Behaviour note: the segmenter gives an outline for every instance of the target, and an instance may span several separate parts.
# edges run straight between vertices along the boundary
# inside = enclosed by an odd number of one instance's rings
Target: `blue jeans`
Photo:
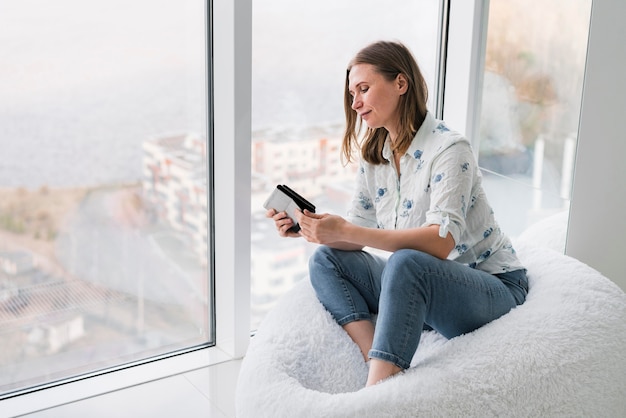
[[[449,339],[472,331],[505,314],[525,300],[528,290],[526,269],[495,275],[484,272],[450,260],[442,260],[417,250],[400,250],[392,254],[387,260],[364,251],[343,251],[320,246],[311,258],[309,264],[311,281],[319,300],[341,326],[356,320],[372,320],[373,315],[377,315],[374,338],[369,357],[387,361],[393,363],[402,369],[408,368],[418,345],[423,330],[432,328]]]

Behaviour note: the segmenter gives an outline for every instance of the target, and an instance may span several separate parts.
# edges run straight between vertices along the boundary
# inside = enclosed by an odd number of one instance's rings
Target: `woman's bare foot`
[[[369,372],[366,387],[374,385],[402,371],[402,369],[394,364],[386,361],[375,359],[371,359],[369,365]]]

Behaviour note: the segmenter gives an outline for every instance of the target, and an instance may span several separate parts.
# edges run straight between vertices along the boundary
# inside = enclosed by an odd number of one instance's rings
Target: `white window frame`
[[[251,218],[250,214],[251,200],[251,114],[252,30],[252,0],[214,0],[214,42],[213,46],[214,84],[214,204],[215,260],[216,345],[233,358],[243,358],[248,345],[250,336],[250,252]]]
[[[489,0],[450,0],[449,11],[449,26],[447,48],[446,71],[443,110],[443,119],[456,130],[465,135],[471,140],[477,137],[478,125],[476,116],[480,114],[480,104],[482,100],[482,89]],[[476,151],[478,147],[473,144]]]

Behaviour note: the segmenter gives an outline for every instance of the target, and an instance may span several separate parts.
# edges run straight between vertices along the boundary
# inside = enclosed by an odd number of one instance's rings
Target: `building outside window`
[[[5,396],[65,379],[213,343],[209,224],[207,108],[207,34],[205,1],[197,0],[118,1],[3,1],[0,16],[0,55],[4,56],[0,72],[0,287],[0,394]]]

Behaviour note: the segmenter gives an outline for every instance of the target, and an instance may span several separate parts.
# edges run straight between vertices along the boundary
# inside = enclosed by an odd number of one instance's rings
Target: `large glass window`
[[[286,184],[314,202],[319,212],[332,212],[344,216],[351,195],[355,167],[343,165],[339,156],[344,123],[343,94],[346,65],[356,52],[369,43],[379,40],[400,40],[414,52],[429,85],[432,111],[436,76],[440,1],[436,0],[403,0],[390,3],[371,0],[296,2],[285,0],[254,0],[253,5],[252,114],[252,176],[251,325],[253,330],[280,296],[308,274],[308,258],[314,247],[300,239],[285,239],[278,236],[271,221],[265,218],[264,201],[276,184]]]
[[[475,146],[479,152],[479,162],[485,174],[484,183],[499,220],[506,232],[514,236],[541,220],[550,217],[552,223],[559,222],[566,223],[570,199],[585,66],[591,7],[591,0],[490,0],[480,119]],[[564,237],[554,237],[564,246]]]
[[[55,0],[5,0],[0,8],[0,175],[0,396],[87,373],[212,343],[213,336],[208,202],[207,74],[206,7],[203,0]]]

